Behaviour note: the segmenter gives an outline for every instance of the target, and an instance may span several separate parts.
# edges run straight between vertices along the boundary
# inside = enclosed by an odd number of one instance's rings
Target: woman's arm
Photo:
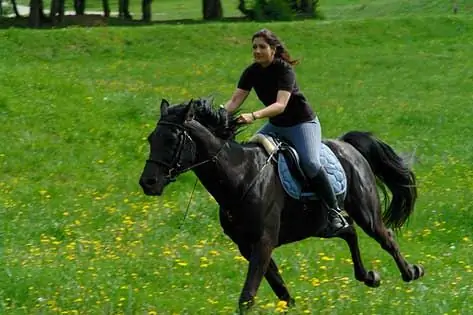
[[[224,104],[224,108],[229,112],[231,113],[238,109],[245,100],[249,94],[249,91],[238,88],[234,91],[234,92],[231,98],[228,102]]]
[[[264,118],[268,118],[273,117],[282,113],[285,109],[288,103],[291,93],[287,91],[282,90],[278,90],[276,102],[260,110],[253,112],[254,118],[259,119]]]
[[[268,118],[273,117],[283,112],[285,109],[289,100],[291,93],[287,91],[281,90],[277,93],[277,98],[276,102],[260,110],[250,113],[245,113],[241,114],[238,120],[239,123],[247,123],[245,124],[252,123],[255,119]]]

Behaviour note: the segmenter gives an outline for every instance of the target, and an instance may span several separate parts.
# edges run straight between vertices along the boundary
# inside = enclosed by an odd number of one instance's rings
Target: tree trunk
[[[86,14],[85,13],[85,0],[74,0],[74,7],[75,11],[78,16]]]
[[[129,12],[129,0],[119,0],[118,5],[119,3],[119,17],[123,19],[127,19],[131,20],[132,18],[131,14]]]
[[[41,0],[30,0],[30,5],[29,22],[29,26],[33,28],[36,28],[40,27],[41,23],[42,8],[41,4]]]
[[[142,20],[145,22],[151,22],[152,13],[151,12],[151,6],[152,0],[142,0]]]
[[[105,17],[109,17],[110,15],[110,10],[109,1],[107,0],[102,0],[104,15]]]
[[[50,14],[50,18],[54,26],[58,23],[62,22],[64,15],[64,0],[52,0],[51,3]]]
[[[51,0],[50,9],[50,18],[53,24],[56,24],[56,17],[58,13],[59,9],[59,0]]]
[[[203,16],[204,20],[215,20],[222,19],[223,17],[223,10],[221,2],[221,0],[203,0]]]

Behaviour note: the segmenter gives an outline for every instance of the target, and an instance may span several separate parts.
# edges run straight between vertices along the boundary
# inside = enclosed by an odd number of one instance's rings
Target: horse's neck
[[[191,131],[191,137],[195,142],[197,146],[198,156],[201,161],[212,158],[222,148],[225,143],[225,141],[217,137],[206,128],[199,123],[194,122],[189,125],[192,126]]]
[[[197,146],[198,160],[202,165],[193,169],[196,175],[208,191],[221,206],[232,206],[239,202],[248,188],[248,183],[255,177],[262,166],[266,158],[261,148],[245,146],[232,141],[221,140],[200,124],[194,121],[191,135]]]
[[[196,175],[207,190],[222,207],[232,207],[240,202],[247,188],[247,178],[256,175],[252,174],[256,168],[254,164],[250,162],[254,160],[256,150],[252,151],[244,148],[240,145],[233,142],[228,142],[218,154],[213,161],[209,162],[194,170]]]

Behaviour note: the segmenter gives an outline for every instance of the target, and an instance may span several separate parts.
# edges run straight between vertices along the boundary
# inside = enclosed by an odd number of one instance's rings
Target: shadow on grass
[[[70,15],[65,15],[60,23],[53,24],[49,18],[45,19],[39,29],[57,29],[77,26],[78,27],[94,27],[121,26],[130,27],[135,26],[166,25],[200,24],[211,23],[223,23],[228,22],[232,23],[241,22],[251,22],[252,20],[247,17],[227,17],[217,20],[189,19],[157,20],[149,22],[145,22],[137,19],[129,20],[117,17],[105,17],[99,14],[87,14],[82,16]],[[28,17],[0,17],[0,29],[17,28],[31,28],[28,23]],[[300,20],[313,19],[308,17],[299,17],[294,20]]]
[[[200,24],[216,22],[233,22],[247,22],[251,20],[245,17],[229,17],[218,20],[211,21],[200,19],[185,19],[163,20],[156,20],[149,22],[145,22],[137,19],[131,20],[115,17],[107,17],[97,14],[87,14],[82,16],[70,15],[65,15],[60,23],[53,24],[49,18],[44,20],[39,28],[40,29],[57,29],[75,26],[82,27],[93,27],[116,26],[124,26],[128,27],[137,26],[145,26],[165,24],[173,25],[184,24]],[[28,17],[2,17],[0,20],[0,29],[17,28],[31,28],[28,23]]]

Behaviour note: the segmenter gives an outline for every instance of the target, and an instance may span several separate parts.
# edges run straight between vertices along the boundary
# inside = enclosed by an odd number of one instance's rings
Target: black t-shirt
[[[254,63],[247,67],[243,72],[238,83],[237,87],[250,92],[253,87],[261,102],[266,106],[268,106],[276,102],[278,89],[291,92],[288,103],[283,113],[269,119],[271,123],[277,126],[292,126],[304,122],[309,121],[315,118],[315,114],[309,105],[307,99],[300,91],[295,78],[295,74],[290,64],[280,59],[275,59],[268,67],[262,67],[259,63]]]

